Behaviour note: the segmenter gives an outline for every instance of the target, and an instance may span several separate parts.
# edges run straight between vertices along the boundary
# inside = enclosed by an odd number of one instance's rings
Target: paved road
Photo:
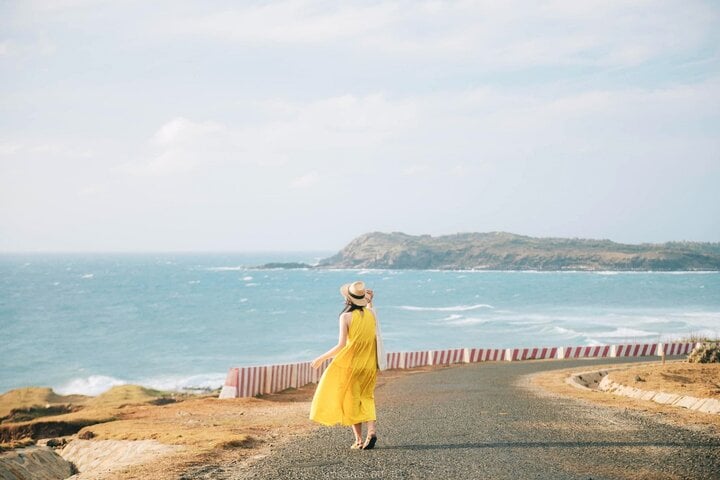
[[[575,400],[541,397],[517,383],[521,376],[538,371],[607,362],[601,361],[537,362],[463,365],[396,378],[376,390],[379,441],[374,451],[349,451],[352,437],[348,428],[322,428],[305,438],[279,448],[248,470],[232,472],[231,478],[299,479],[422,478],[453,479],[604,479],[667,478],[720,479],[720,439],[701,431],[669,426],[655,420],[653,414],[597,406],[591,408]]]

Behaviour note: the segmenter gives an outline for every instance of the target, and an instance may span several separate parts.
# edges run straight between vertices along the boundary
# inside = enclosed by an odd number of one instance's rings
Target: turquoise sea
[[[338,286],[360,278],[376,291],[376,302],[388,351],[478,346],[485,347],[590,345],[634,341],[651,342],[694,334],[720,336],[720,273],[508,272],[350,270],[256,270],[249,267],[271,261],[302,261],[311,263],[334,252],[311,253],[231,254],[42,254],[0,255],[0,391],[31,385],[51,386],[61,393],[98,394],[115,384],[136,383],[163,389],[213,388],[222,385],[227,369],[232,366],[308,361],[331,347],[337,339],[337,316],[343,306]]]

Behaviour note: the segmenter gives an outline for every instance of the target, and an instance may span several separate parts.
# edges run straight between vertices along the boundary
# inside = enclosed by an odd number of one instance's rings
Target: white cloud
[[[319,180],[319,175],[315,172],[311,172],[304,175],[297,177],[292,180],[291,185],[294,188],[298,188],[302,189],[311,187],[317,184]]]
[[[428,165],[420,164],[414,164],[402,169],[402,174],[406,176],[415,176],[420,175],[426,173],[430,171],[430,167]]]
[[[8,156],[13,155],[18,152],[22,150],[23,145],[15,143],[9,142],[0,142],[0,156]]]
[[[35,55],[46,56],[54,54],[57,50],[57,46],[44,35],[40,35],[34,40],[28,40],[20,41],[10,38],[5,40],[0,43],[0,56],[10,57],[31,56]]]
[[[244,44],[296,45],[301,44],[322,44],[327,48],[340,47],[349,51],[368,50],[378,56],[401,55],[416,58],[448,60],[448,56],[469,59],[486,68],[574,65],[628,66],[642,63],[662,55],[684,52],[703,44],[718,21],[718,12],[703,3],[671,2],[618,2],[566,0],[530,3],[518,0],[501,2],[477,1],[420,2],[404,0],[373,3],[345,2],[330,4],[307,0],[291,0],[258,5],[237,6],[218,12],[193,11],[185,16],[171,17],[158,26],[162,34],[208,37]]]
[[[106,186],[98,184],[92,184],[81,188],[77,191],[78,196],[83,197],[89,197],[98,195],[106,191]]]
[[[231,162],[236,164],[245,163],[268,166],[284,165],[292,162],[296,157],[321,152],[320,159],[329,151],[340,149],[362,149],[375,146],[394,135],[411,127],[415,121],[415,110],[412,102],[401,100],[390,100],[379,94],[363,96],[346,95],[305,102],[296,102],[275,100],[255,105],[265,109],[262,116],[268,119],[245,126],[230,126],[215,122],[199,122],[181,117],[175,118],[162,125],[148,142],[146,159],[120,165],[116,170],[129,174],[141,176],[169,175],[193,172],[203,167]]]
[[[146,160],[125,163],[117,167],[118,171],[137,176],[159,176],[192,172],[204,165],[216,163],[225,159],[232,150],[232,136],[225,126],[216,122],[197,122],[181,117],[176,117],[163,124],[150,139],[148,143],[148,150],[152,152]]]
[[[32,142],[22,142],[6,141],[0,142],[0,156],[17,157],[39,156],[56,157],[91,158],[95,153],[88,147],[66,143],[53,143],[40,140],[34,143]]]
[[[360,5],[325,3],[297,0],[291,0],[258,5],[246,5],[227,10],[189,17],[170,19],[158,27],[168,33],[198,35],[225,38],[235,41],[251,43],[297,43],[310,43],[331,41],[341,38],[350,38],[368,33],[386,24],[396,15],[398,6],[391,3],[381,3],[366,5]]]

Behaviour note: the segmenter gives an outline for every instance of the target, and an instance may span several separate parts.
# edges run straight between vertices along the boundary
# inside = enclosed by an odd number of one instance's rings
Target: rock
[[[297,262],[271,262],[256,267],[254,268],[261,269],[310,269],[314,266],[305,263]]]
[[[95,435],[92,431],[88,430],[84,430],[86,431],[82,431],[78,436],[78,438],[85,440],[89,440],[95,437]]]
[[[53,450],[47,447],[33,446],[0,454],[0,478],[18,480],[60,480],[77,473],[72,464],[64,459]]]
[[[51,438],[53,439],[48,439],[45,443],[47,447],[56,448],[61,447],[67,444],[67,441],[63,438]]]

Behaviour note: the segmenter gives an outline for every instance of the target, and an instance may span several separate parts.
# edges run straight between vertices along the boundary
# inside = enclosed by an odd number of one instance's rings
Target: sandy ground
[[[219,400],[216,395],[192,396],[173,396],[169,403],[158,405],[158,399],[168,400],[159,392],[149,392],[128,386],[108,394],[105,398],[77,399],[76,410],[65,414],[39,417],[30,421],[13,423],[4,422],[0,427],[6,428],[36,422],[87,421],[91,424],[66,438],[89,437],[96,447],[101,441],[127,450],[126,441],[152,441],[172,447],[165,453],[150,456],[141,448],[119,468],[108,471],[108,465],[99,465],[99,470],[90,477],[100,480],[214,478],[214,469],[242,468],[261,460],[275,450],[293,441],[302,441],[304,435],[319,427],[308,419],[310,403],[316,385],[311,384],[302,388],[253,398]],[[664,367],[658,362],[628,365],[627,369],[612,372],[611,376],[617,382],[641,388],[715,398],[720,397],[720,365],[700,365],[683,362],[668,362]],[[565,380],[570,373],[587,370],[587,366],[532,374],[526,381],[550,395],[558,395],[607,406],[656,413],[669,423],[710,428],[720,435],[720,416],[700,413],[595,391],[582,391],[567,384]],[[439,366],[404,371],[400,370],[382,372],[378,378],[378,389],[399,377],[447,367]],[[27,398],[14,397],[5,399],[5,413],[9,412],[10,402],[36,402],[38,398],[67,403],[67,397],[56,398],[45,392],[26,393]],[[592,370],[604,368],[593,364]]]
[[[720,416],[693,411],[678,407],[663,405],[650,401],[640,400],[598,391],[584,391],[567,384],[565,379],[573,373],[587,371],[588,367],[579,367],[538,373],[529,377],[528,381],[548,394],[574,398],[594,404],[654,413],[662,416],[667,423],[700,428],[709,428],[720,436]],[[609,376],[618,383],[643,389],[713,398],[720,396],[717,385],[720,374],[720,364],[690,364],[684,361],[667,362],[663,367],[660,361],[629,365],[626,369],[611,372]],[[618,365],[593,365],[591,370],[616,369]],[[636,380],[636,376],[640,377],[643,381]]]
[[[624,370],[609,373],[610,379],[616,383],[644,390],[649,390],[688,395],[700,398],[720,398],[720,364],[696,364],[684,363],[671,363],[664,365],[654,365],[634,367]]]
[[[100,480],[127,480],[131,479],[158,480],[170,478],[182,478],[187,471],[195,478],[205,472],[211,479],[213,466],[234,464],[239,467],[264,457],[273,448],[296,439],[319,426],[308,419],[310,404],[315,388],[314,383],[304,387],[252,398],[218,399],[217,394],[197,396],[172,396],[169,404],[156,405],[158,398],[164,398],[162,392],[151,391],[135,386],[125,386],[107,394],[104,398],[61,397],[46,389],[31,389],[6,395],[0,402],[4,415],[17,406],[71,404],[74,411],[65,414],[44,416],[21,422],[2,422],[1,429],[10,430],[42,423],[50,425],[72,422],[89,424],[72,435],[58,436],[78,445],[88,442],[76,438],[88,438],[107,449],[108,462],[97,462],[90,476],[81,474],[80,478],[94,478]],[[393,378],[411,373],[407,371],[384,371],[378,377],[378,389]],[[156,446],[147,441],[173,447],[159,455]],[[110,471],[118,455],[123,457],[123,465]],[[127,441],[137,441],[138,448],[128,448]],[[15,444],[33,443],[27,439],[16,439]],[[90,446],[78,455],[87,456]],[[431,370],[432,366],[413,371]]]

